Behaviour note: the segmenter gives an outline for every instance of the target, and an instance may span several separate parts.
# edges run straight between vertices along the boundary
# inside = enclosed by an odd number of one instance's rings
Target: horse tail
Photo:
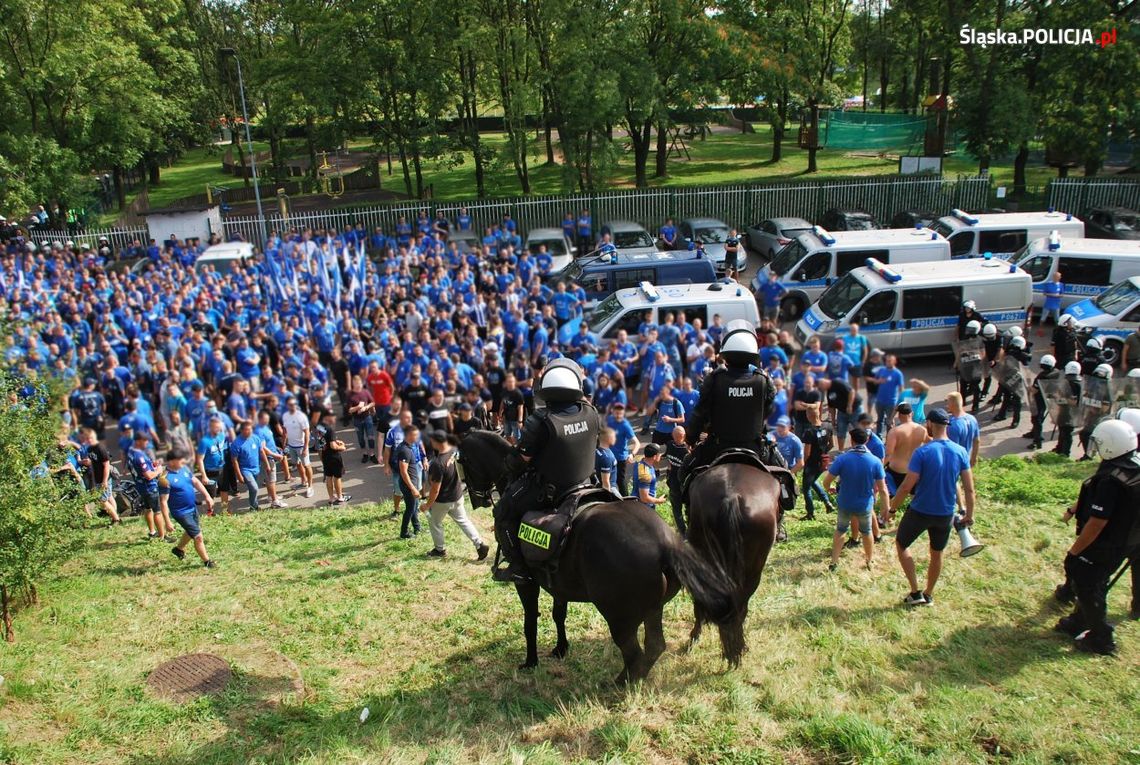
[[[718,567],[707,562],[687,543],[676,541],[667,548],[667,567],[690,593],[696,605],[713,623],[722,624],[729,622],[737,610],[736,595],[736,588],[732,580]]]
[[[719,511],[715,517],[716,532],[710,535],[718,564],[724,573],[732,582],[739,583],[746,579],[746,566],[742,551],[743,535],[741,529],[741,521],[743,514],[740,495],[734,494],[726,494],[722,497]]]

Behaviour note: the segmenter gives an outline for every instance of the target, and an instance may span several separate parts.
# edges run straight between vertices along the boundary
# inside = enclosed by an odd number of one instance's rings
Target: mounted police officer
[[[1120,420],[1106,420],[1097,425],[1090,439],[1093,449],[1102,460],[1097,472],[1082,484],[1077,503],[1066,511],[1065,518],[1077,517],[1078,536],[1066,555],[1064,568],[1077,604],[1074,613],[1058,622],[1055,629],[1074,637],[1077,650],[1108,655],[1115,651],[1112,626],[1106,621],[1106,601],[1109,579],[1127,557],[1135,561],[1140,542],[1140,524],[1137,519],[1140,508],[1140,459],[1137,455],[1137,434],[1131,426]]]
[[[496,527],[500,534],[501,553],[509,560],[509,567],[496,569],[493,574],[496,581],[527,581],[532,577],[523,560],[518,537],[518,528],[524,514],[528,511],[551,505],[570,490],[588,485],[594,473],[594,459],[602,424],[596,409],[583,397],[583,371],[574,361],[559,357],[546,366],[535,389],[535,397],[545,405],[526,418],[517,451],[527,468],[507,489],[494,512]]]

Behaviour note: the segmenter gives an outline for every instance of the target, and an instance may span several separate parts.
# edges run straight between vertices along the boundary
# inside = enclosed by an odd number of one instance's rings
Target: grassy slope
[[[1120,630],[1121,655],[1114,660],[1077,655],[1048,629],[1062,611],[1048,600],[1072,529],[1058,523],[1059,508],[1074,492],[1085,466],[1038,467],[1007,458],[983,467],[978,535],[991,546],[977,558],[949,560],[934,608],[908,612],[897,605],[906,587],[891,550],[885,548],[868,573],[849,552],[838,575],[825,572],[830,531],[822,523],[791,522],[792,542],[777,549],[747,625],[751,649],[739,671],[726,671],[710,633],[689,657],[675,652],[690,626],[687,596],[676,598],[666,613],[670,649],[644,686],[626,694],[609,686],[620,660],[594,608],[575,604],[570,612],[571,655],[563,663],[546,659],[535,673],[519,673],[521,615],[512,591],[492,583],[449,521],[452,559],[426,561],[427,539],[401,543],[380,508],[298,511],[206,520],[208,543],[222,566],[211,572],[174,561],[162,544],[137,543],[142,527],[91,531],[91,543],[43,593],[43,605],[17,615],[18,643],[0,646],[2,762],[206,765],[213,763],[564,762],[985,762],[996,746],[1009,762],[1140,762],[1140,686],[1135,682],[1140,643],[1135,625]],[[194,651],[212,651],[228,657],[240,674],[226,695],[179,706],[152,700],[141,687],[147,673],[164,659]],[[306,691],[276,707],[263,701],[279,684],[277,667],[298,666]],[[1127,582],[1111,593],[1110,613],[1117,617],[1126,606]],[[539,632],[544,651],[553,643],[553,627],[545,617]]]

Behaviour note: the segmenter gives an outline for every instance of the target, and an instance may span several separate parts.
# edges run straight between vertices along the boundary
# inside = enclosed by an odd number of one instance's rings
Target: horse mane
[[[499,452],[504,453],[511,451],[514,447],[498,432],[489,430],[476,429],[468,432],[463,438],[464,442],[473,436],[478,436],[480,443],[484,443]]]

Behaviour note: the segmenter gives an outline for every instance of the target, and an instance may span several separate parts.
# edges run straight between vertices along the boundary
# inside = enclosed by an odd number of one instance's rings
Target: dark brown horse
[[[615,680],[619,684],[643,679],[666,648],[662,622],[663,606],[683,587],[688,589],[704,618],[717,623],[738,611],[731,597],[732,583],[687,546],[659,516],[639,502],[626,499],[592,505],[577,514],[572,527],[547,590],[554,599],[553,614],[558,638],[551,656],[562,659],[568,651],[565,623],[568,602],[593,602],[607,622],[612,639],[622,652],[624,667]],[[475,430],[461,441],[459,463],[475,507],[489,505],[492,489],[502,494],[517,463],[514,447],[496,433]],[[540,585],[534,582],[515,585],[524,610],[526,658],[520,669],[533,668],[538,663],[536,642]],[[638,640],[638,628],[645,624],[644,651]]]
[[[780,485],[777,479],[757,467],[744,464],[724,463],[713,467],[693,479],[689,491],[689,541],[698,552],[719,571],[723,571],[735,585],[736,610],[728,620],[712,619],[699,603],[695,603],[695,623],[690,636],[690,647],[699,639],[704,622],[718,623],[724,658],[733,666],[738,666],[745,647],[743,626],[747,615],[749,600],[757,588],[776,535],[780,495]]]

